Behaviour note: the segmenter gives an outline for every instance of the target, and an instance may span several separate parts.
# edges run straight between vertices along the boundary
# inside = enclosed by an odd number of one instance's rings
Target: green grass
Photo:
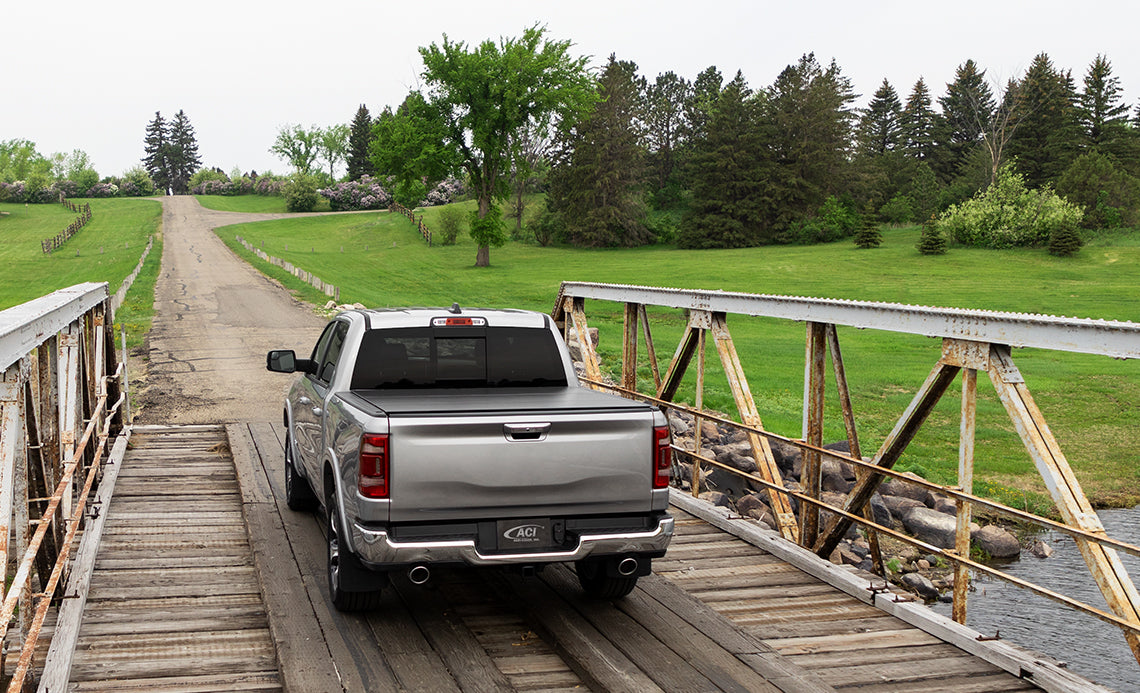
[[[7,268],[0,276],[0,309],[7,308],[72,285],[84,282],[107,282],[112,295],[137,264],[148,239],[159,227],[161,220],[161,204],[154,200],[136,199],[73,200],[79,204],[91,202],[92,220],[59,249],[50,254],[42,253],[41,240],[55,236],[77,217],[59,204],[36,205],[0,204],[0,212],[9,212],[0,216],[0,266]]]
[[[395,215],[379,214],[295,219],[223,228],[218,234],[241,255],[297,290],[304,285],[254,258],[233,240],[235,234],[341,287],[341,301],[375,306],[464,305],[551,310],[561,280],[590,281],[881,301],[1140,321],[1140,246],[1129,233],[1087,247],[1075,258],[1057,259],[1040,250],[995,251],[954,248],[945,256],[924,257],[915,250],[919,228],[883,229],[883,247],[859,251],[849,242],[807,247],[769,247],[733,250],[681,251],[666,247],[613,250],[589,250],[512,244],[491,250],[491,268],[474,268],[475,245],[464,235],[455,246],[428,248],[407,221]],[[1100,504],[1140,503],[1140,456],[1128,434],[1140,427],[1140,380],[1137,363],[1059,352],[1017,349],[1013,357],[1087,491]],[[940,355],[940,342],[916,336],[839,328],[864,454],[873,454]],[[734,315],[728,321],[766,428],[798,438],[801,427],[804,324]],[[1040,495],[1045,489],[986,377],[979,378],[977,477],[990,487]],[[899,465],[946,484],[956,481],[960,391],[956,384],[931,416]],[[620,366],[621,305],[589,302],[586,309],[591,325],[601,328],[601,356],[615,373]],[[649,309],[661,369],[668,364],[685,324],[678,312]],[[734,413],[731,395],[711,347],[705,390],[705,406]],[[828,441],[844,437],[833,386],[829,384]],[[653,389],[647,364],[640,373],[642,391]],[[692,400],[694,389],[691,376],[679,398]],[[301,296],[323,304],[325,297],[305,288]],[[430,227],[439,208],[425,210]]]
[[[196,195],[195,197],[203,207],[213,210],[222,211],[252,213],[288,213],[285,199],[281,197],[254,195],[224,196],[216,195]],[[324,212],[330,210],[327,198],[321,198],[313,211]]]

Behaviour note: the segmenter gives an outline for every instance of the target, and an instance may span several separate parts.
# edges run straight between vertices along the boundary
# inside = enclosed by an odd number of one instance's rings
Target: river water
[[[992,577],[974,576],[975,591],[969,594],[967,625],[989,637],[1000,631],[1001,638],[1066,662],[1071,671],[1122,693],[1140,693],[1140,665],[1125,642],[1121,629],[1090,616]],[[1072,539],[1061,533],[1045,532],[1039,538],[1054,548],[1055,553],[1047,559],[1039,559],[1025,551],[1020,559],[1001,567],[1008,573],[1100,609],[1110,611]],[[1130,509],[1097,511],[1110,537],[1140,546],[1140,506]],[[1119,553],[1133,583],[1140,584],[1140,557]],[[937,604],[932,608],[949,617],[950,604]]]

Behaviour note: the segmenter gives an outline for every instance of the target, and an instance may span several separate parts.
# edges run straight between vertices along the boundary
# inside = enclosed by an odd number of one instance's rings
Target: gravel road
[[[133,397],[135,408],[142,408],[135,420],[147,424],[177,424],[280,421],[283,397],[292,379],[265,370],[265,354],[271,348],[292,348],[307,356],[326,320],[233,254],[214,233],[212,229],[231,224],[280,218],[293,215],[232,213],[206,210],[191,196],[163,197],[163,255],[155,292],[155,316],[149,339],[149,360],[145,387]]]

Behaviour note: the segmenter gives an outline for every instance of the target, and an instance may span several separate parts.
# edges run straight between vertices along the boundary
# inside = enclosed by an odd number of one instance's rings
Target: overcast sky
[[[868,0],[747,1],[733,0],[630,2],[622,0],[562,2],[499,0],[385,2],[381,0],[195,0],[191,2],[57,0],[50,2],[12,0],[3,11],[4,36],[0,42],[0,140],[31,139],[42,154],[86,150],[100,175],[118,175],[141,160],[145,127],[158,110],[167,118],[183,109],[195,128],[204,165],[288,173],[288,165],[267,152],[280,128],[286,124],[321,125],[350,122],[361,102],[375,115],[386,105],[399,105],[423,68],[416,48],[439,42],[443,34],[470,43],[519,35],[529,24],[546,24],[550,37],[574,41],[573,54],[591,56],[597,66],[611,53],[636,63],[649,79],[669,69],[690,80],[713,64],[729,79],[740,69],[754,89],[771,84],[785,66],[812,51],[823,65],[834,57],[864,103],[886,77],[904,99],[921,75],[937,100],[959,64],[972,57],[996,84],[1021,75],[1036,54],[1046,51],[1058,68],[1071,69],[1078,85],[1096,54],[1107,55],[1132,107],[1140,98],[1140,50],[1137,46],[1138,7],[1134,0],[1005,0],[940,2]]]

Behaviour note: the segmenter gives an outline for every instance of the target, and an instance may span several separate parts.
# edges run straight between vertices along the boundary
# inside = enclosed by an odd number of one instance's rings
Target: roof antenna
[[[449,310],[450,313],[455,314],[460,314],[461,310],[459,304],[456,302],[454,302]]]

